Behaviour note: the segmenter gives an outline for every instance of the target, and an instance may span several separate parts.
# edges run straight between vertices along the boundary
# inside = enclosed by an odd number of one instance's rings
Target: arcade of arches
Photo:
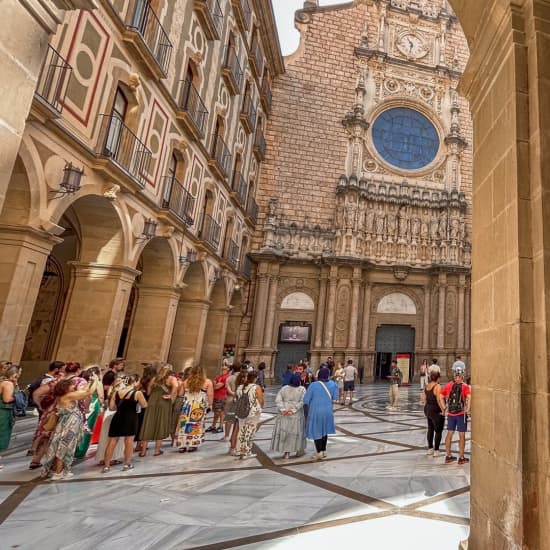
[[[550,82],[550,4],[545,0],[450,0],[467,38],[472,56],[460,86],[469,100],[474,124],[473,228],[471,343],[473,398],[471,520],[470,549],[514,549],[545,550],[550,548],[550,385],[548,323],[550,308],[549,185],[545,175],[550,173],[550,104],[545,100]],[[49,354],[53,345],[55,353],[105,361],[123,347],[129,357],[143,357],[144,351],[175,358],[180,363],[197,360],[198,342],[205,357],[217,356],[223,343],[216,340],[219,329],[237,330],[234,312],[245,302],[223,278],[217,278],[208,264],[199,262],[183,271],[176,260],[178,248],[168,235],[147,241],[138,239],[143,228],[133,226],[132,204],[111,203],[101,190],[72,202],[68,196],[47,207],[45,196],[38,196],[32,182],[40,177],[28,143],[21,148],[21,131],[32,101],[28,75],[37,75],[48,27],[44,22],[27,26],[38,38],[14,53],[33,52],[24,58],[30,71],[14,71],[10,86],[19,92],[18,100],[0,102],[3,147],[0,170],[1,233],[0,238],[0,347],[3,357],[26,357],[32,360]],[[43,335],[30,345],[25,338],[29,325]],[[125,334],[124,327],[130,318],[134,330]],[[166,334],[181,334],[175,343]],[[56,2],[68,6],[81,3]]]

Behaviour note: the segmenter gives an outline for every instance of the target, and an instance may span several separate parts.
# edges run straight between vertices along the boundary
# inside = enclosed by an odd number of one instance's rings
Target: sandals
[[[41,467],[41,463],[39,463],[31,462],[29,465],[29,469],[32,470],[36,469]]]
[[[186,447],[182,447],[178,449],[178,451],[179,453],[183,453],[187,452],[187,448]]]
[[[157,452],[155,452],[153,456],[158,456],[164,454],[164,451],[160,450]]]
[[[143,451],[139,452],[139,457],[145,457],[146,455],[146,451]]]

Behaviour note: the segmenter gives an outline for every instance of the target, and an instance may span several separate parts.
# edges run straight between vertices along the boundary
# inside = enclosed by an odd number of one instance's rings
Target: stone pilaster
[[[355,267],[353,271],[352,282],[352,298],[350,312],[350,322],[349,329],[348,348],[353,356],[353,351],[358,349],[358,328],[360,297],[360,293],[362,278],[362,269],[359,267]]]
[[[1,226],[0,231],[0,357],[15,362],[19,362],[22,354],[28,329],[32,316],[35,302],[39,291],[46,261],[54,245],[62,240],[47,233],[28,228],[13,226]]]
[[[439,293],[438,306],[438,314],[437,337],[437,350],[440,351],[444,349],[445,345],[445,319],[446,299],[447,281],[447,277],[445,273],[440,273],[438,280],[438,289]]]
[[[139,272],[126,266],[118,266],[72,262],[72,284],[56,357],[66,361],[77,360],[83,364],[90,363],[104,364],[116,355],[132,285]]]
[[[277,273],[272,273],[269,288],[269,294],[267,306],[267,312],[264,333],[264,340],[263,344],[264,348],[269,349],[273,348],[273,338],[275,317],[277,302],[277,298],[279,278],[278,279]],[[274,271],[278,272],[279,266],[275,264]]]
[[[263,263],[258,266],[256,295],[254,300],[255,306],[253,318],[252,339],[251,346],[255,348],[261,348],[263,341],[263,334],[265,325],[269,283],[269,276],[267,272],[268,264]]]
[[[465,346],[465,289],[466,279],[464,275],[459,276],[458,295],[458,321],[457,342],[457,346],[458,350],[463,350]]]
[[[334,334],[336,299],[336,293],[338,281],[338,266],[331,266],[330,270],[328,286],[328,299],[325,323],[324,347],[329,350],[333,348]]]
[[[318,300],[315,330],[315,335],[314,346],[319,351],[323,344],[323,331],[325,315],[325,309],[327,294],[327,276],[326,272],[322,272],[319,281],[319,296]]]
[[[423,330],[423,341],[422,346],[424,350],[428,350],[430,346],[430,324],[431,310],[430,305],[431,299],[431,289],[429,284],[424,287],[424,307]]]

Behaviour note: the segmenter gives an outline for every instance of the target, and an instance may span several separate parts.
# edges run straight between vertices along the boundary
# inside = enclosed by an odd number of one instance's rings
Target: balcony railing
[[[231,46],[227,48],[222,69],[222,73],[225,78],[229,91],[233,95],[240,93],[243,76],[243,72],[234,48],[235,47]]]
[[[256,130],[253,150],[256,157],[259,161],[265,160],[266,152],[266,144],[263,132],[259,127]]]
[[[253,262],[251,260],[248,255],[244,257],[244,261],[242,267],[242,273],[247,279],[251,279],[252,273]]]
[[[72,72],[72,68],[67,62],[54,48],[49,45],[44,63],[40,72],[35,93],[42,100],[53,110],[55,115],[60,116],[62,112],[69,82]]]
[[[247,210],[247,215],[250,219],[254,226],[257,222],[258,216],[258,206],[256,202],[253,198],[250,198],[248,203]]]
[[[210,163],[218,172],[220,177],[227,178],[229,174],[232,156],[228,148],[223,139],[220,135],[213,134],[212,138],[211,155],[211,159]]]
[[[204,133],[205,131],[209,113],[196,88],[190,80],[183,80],[182,93],[179,104],[179,108],[186,113],[189,119],[193,125],[196,132],[200,138],[204,137]]]
[[[195,206],[195,199],[183,185],[174,176],[166,176],[164,179],[164,189],[162,203],[162,208],[167,209],[188,225],[193,225],[194,220],[193,217]]]
[[[249,59],[252,67],[259,79],[262,75],[264,66],[264,59],[262,50],[260,45],[260,41],[258,37],[258,33],[256,31],[252,40],[250,51]]]
[[[250,27],[252,19],[252,12],[248,0],[232,0],[233,5],[236,19],[239,26],[243,31],[247,31]]]
[[[237,269],[239,262],[239,246],[234,240],[230,240],[227,253],[227,259],[230,264],[236,269]]]
[[[224,16],[220,4],[219,0],[194,0],[194,5],[199,19],[204,29],[206,35],[209,40],[216,40],[220,39],[222,33]]]
[[[221,231],[221,227],[209,214],[205,214],[200,234],[200,238],[204,240],[210,246],[215,249],[219,247]]]
[[[255,128],[257,112],[253,104],[252,98],[247,94],[244,99],[242,109],[240,114],[240,118],[242,122],[243,127],[249,135]]]
[[[233,183],[233,189],[235,193],[238,200],[242,207],[245,207],[246,203],[247,196],[248,190],[248,185],[246,179],[239,173],[235,175]]]
[[[268,114],[271,112],[272,102],[272,94],[270,85],[267,77],[264,76],[261,87],[261,99],[264,109]]]
[[[127,24],[127,28],[139,34],[148,51],[153,57],[160,68],[164,76],[166,76],[173,47],[167,34],[151,6],[149,0],[135,0],[134,9]]]
[[[145,175],[148,171],[152,156],[151,152],[139,138],[126,126],[121,118],[117,114],[104,115],[100,115],[100,128],[98,144],[98,156],[109,159],[130,176],[140,185],[143,187],[145,183]]]

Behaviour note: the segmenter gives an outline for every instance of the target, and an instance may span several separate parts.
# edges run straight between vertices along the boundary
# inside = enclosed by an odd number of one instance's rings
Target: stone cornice
[[[274,77],[285,72],[285,67],[280,44],[271,0],[252,0],[256,16],[260,24],[260,31],[264,48],[264,52],[268,60],[268,64]]]
[[[92,10],[97,8],[96,0],[19,0],[20,3],[40,26],[49,34],[55,34],[57,27],[63,20],[64,11],[79,9],[86,10]]]

